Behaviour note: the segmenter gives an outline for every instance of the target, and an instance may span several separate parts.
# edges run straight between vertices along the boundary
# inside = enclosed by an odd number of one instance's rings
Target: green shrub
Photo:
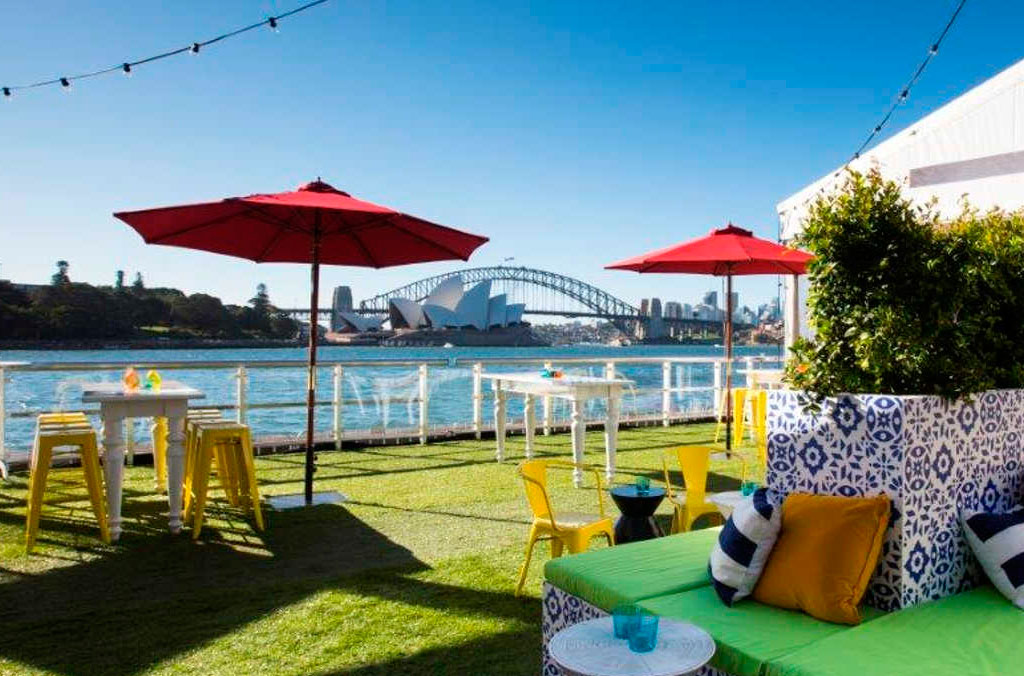
[[[798,244],[817,255],[809,267],[808,312],[815,337],[798,341],[786,370],[793,385],[822,397],[847,392],[902,394],[936,394],[951,399],[992,388],[1024,386],[1024,214],[994,211],[982,216],[966,207],[954,222],[941,223],[932,205],[915,206],[902,196],[899,184],[884,180],[876,171],[865,174],[851,172],[842,190],[813,204]]]

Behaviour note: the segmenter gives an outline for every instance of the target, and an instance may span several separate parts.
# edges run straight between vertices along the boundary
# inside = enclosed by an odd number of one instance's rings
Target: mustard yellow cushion
[[[812,495],[795,493],[788,496],[782,505],[782,521],[780,534],[752,596],[759,602],[786,609],[801,610],[818,619],[838,623],[854,625],[861,622],[859,606],[878,560],[890,512],[890,502],[887,496],[860,498]]]

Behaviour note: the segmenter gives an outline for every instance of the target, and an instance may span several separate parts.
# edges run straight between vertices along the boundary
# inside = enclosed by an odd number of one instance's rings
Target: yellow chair
[[[732,388],[732,406],[731,410],[733,423],[732,428],[733,436],[732,440],[733,446],[739,446],[742,442],[746,419],[746,411],[748,396],[748,388],[744,387]],[[726,415],[726,400],[727,392],[723,392],[719,402],[716,414],[717,423],[715,432],[714,443],[718,443],[725,425]]]
[[[719,508],[707,500],[706,485],[712,453],[722,453],[716,449],[704,446],[681,446],[664,452],[662,458],[664,477],[666,488],[666,496],[674,507],[674,513],[670,533],[688,532],[698,517],[708,514],[720,514]],[[669,462],[673,460],[677,463],[681,471],[685,486],[683,491],[674,491],[670,481]]]
[[[153,417],[152,434],[153,460],[157,491],[163,493],[167,492],[167,447],[168,425],[167,419],[163,417]],[[190,435],[191,421],[196,420],[222,420],[221,412],[216,409],[194,409],[188,411],[186,419],[186,436]]]
[[[70,417],[63,426],[57,416],[64,414],[45,414],[37,419],[37,429],[30,460],[30,473],[26,520],[26,551],[31,552],[35,544],[45,491],[54,449],[60,447],[75,447],[79,455],[92,508],[100,528],[101,537],[104,542],[110,542],[105,506],[105,500],[95,431],[87,422],[83,425],[80,418]]]
[[[225,421],[210,422],[197,420],[193,423],[195,431],[186,459],[183,522],[194,509],[193,539],[198,539],[202,528],[213,459],[217,456],[219,476],[230,501],[235,492],[234,503],[254,512],[256,527],[260,530],[265,529],[255,472],[250,430],[246,425]]]
[[[538,540],[547,539],[551,541],[552,557],[560,557],[565,547],[571,553],[587,551],[591,537],[604,534],[610,547],[614,545],[614,526],[612,520],[605,515],[603,492],[600,471],[594,468],[580,467],[595,472],[599,511],[598,515],[573,512],[560,512],[556,514],[552,506],[547,488],[547,471],[548,467],[574,469],[576,465],[564,462],[538,459],[526,461],[520,465],[519,470],[524,481],[527,499],[533,518],[526,549],[525,560],[521,568],[515,595],[519,595],[525,582],[534,546]]]
[[[766,470],[767,460],[767,427],[766,423],[767,409],[767,390],[759,390],[751,395],[751,402],[754,436],[757,449],[757,462],[758,466],[763,473]]]

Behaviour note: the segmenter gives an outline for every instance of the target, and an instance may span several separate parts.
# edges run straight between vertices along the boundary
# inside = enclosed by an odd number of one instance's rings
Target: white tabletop
[[[723,517],[728,518],[731,514],[733,510],[744,498],[741,491],[724,491],[708,495],[708,500],[717,506]]]
[[[132,392],[126,392],[121,382],[110,382],[88,383],[82,385],[83,394],[82,401],[86,403],[120,401],[142,400],[197,399],[206,397],[203,392],[176,381],[164,381],[159,391],[140,388]]]
[[[678,676],[691,673],[701,668],[714,656],[716,646],[713,638],[705,631],[694,625],[660,617],[657,645],[653,651],[646,653],[630,652],[626,639],[615,639],[613,632],[613,617],[606,616],[573,625],[557,633],[548,644],[551,658],[569,673],[591,676]]]
[[[599,386],[612,385],[622,386],[632,384],[631,380],[612,378],[607,378],[591,376],[577,376],[547,377],[534,373],[513,372],[515,373],[482,373],[481,378],[519,383],[563,385],[567,386],[578,385],[595,385]]]

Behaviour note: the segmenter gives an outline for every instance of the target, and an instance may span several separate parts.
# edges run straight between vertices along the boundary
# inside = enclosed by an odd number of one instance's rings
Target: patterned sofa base
[[[563,676],[563,671],[551,660],[548,650],[549,642],[558,631],[584,621],[604,616],[609,614],[584,600],[548,583],[544,583],[542,599],[542,676]],[[733,676],[725,672],[707,666],[694,673],[695,676]]]

